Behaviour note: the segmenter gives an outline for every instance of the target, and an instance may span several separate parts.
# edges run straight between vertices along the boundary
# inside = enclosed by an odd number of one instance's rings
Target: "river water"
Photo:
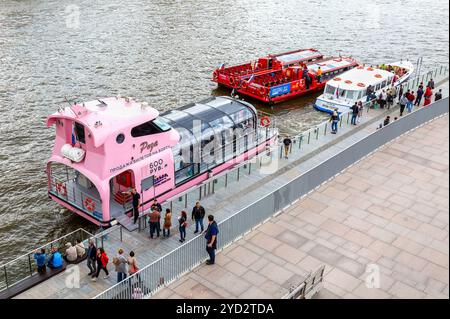
[[[366,63],[379,63],[408,58],[414,61],[423,56],[425,69],[449,62],[449,9],[447,0],[348,1],[334,0],[323,1],[265,0],[228,1],[209,0],[162,0],[158,1],[118,0],[14,0],[0,0],[0,214],[0,264],[42,243],[81,227],[94,230],[92,225],[59,207],[48,199],[46,191],[45,163],[51,152],[54,129],[45,127],[46,116],[65,103],[65,97],[81,101],[120,94],[134,97],[162,111],[213,95],[229,94],[228,90],[218,89],[210,80],[213,69],[222,63],[232,64],[249,60],[268,54],[309,47],[317,48],[327,55],[351,55]],[[289,131],[303,130],[323,120],[325,116],[313,110],[312,106],[315,96],[308,96],[276,106],[277,122]]]

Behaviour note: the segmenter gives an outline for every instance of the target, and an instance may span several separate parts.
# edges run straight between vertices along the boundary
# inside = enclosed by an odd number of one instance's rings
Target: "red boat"
[[[269,70],[280,70],[283,68],[290,66],[299,65],[306,62],[311,62],[317,59],[322,59],[323,55],[315,49],[302,49],[298,50],[277,54],[270,54],[265,57],[260,58],[255,61],[248,62],[243,64],[227,67],[223,64],[213,72],[213,81],[221,85],[231,88],[236,88],[241,81],[246,78],[248,79],[253,74],[258,75],[256,74],[264,73]]]
[[[320,58],[315,58],[311,61],[307,62],[299,61],[288,65],[282,57],[281,67],[273,68],[266,68],[257,72],[250,72],[246,74],[240,74],[233,77],[231,72],[227,73],[229,78],[221,78],[222,73],[218,72],[217,80],[219,84],[228,80],[229,85],[225,85],[230,87],[240,94],[248,96],[266,103],[273,104],[281,102],[309,93],[315,92],[323,89],[327,81],[333,78],[337,75],[358,66],[358,62],[354,59],[350,57],[332,57],[324,58],[321,55]],[[279,66],[281,64],[275,63]],[[278,62],[279,56],[276,61]]]

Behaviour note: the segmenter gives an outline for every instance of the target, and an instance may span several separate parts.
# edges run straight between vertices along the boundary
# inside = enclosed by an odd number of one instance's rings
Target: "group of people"
[[[402,116],[406,108],[409,114],[412,112],[414,106],[420,106],[423,98],[423,106],[427,106],[432,103],[433,91],[435,84],[432,78],[425,87],[423,83],[420,83],[418,88],[416,92],[412,90],[408,90],[408,91],[404,93],[401,91],[399,97],[400,112],[400,116]],[[437,101],[442,99],[442,89],[439,89],[434,95],[434,100]]]
[[[46,272],[47,266],[51,269],[58,269],[63,267],[63,261],[71,263],[83,258],[86,256],[86,250],[82,241],[77,238],[75,245],[72,245],[72,243],[68,242],[65,245],[66,249],[63,255],[56,246],[51,247],[48,257],[45,248],[43,248],[36,250],[33,257],[34,257],[37,267],[38,273],[43,274]]]

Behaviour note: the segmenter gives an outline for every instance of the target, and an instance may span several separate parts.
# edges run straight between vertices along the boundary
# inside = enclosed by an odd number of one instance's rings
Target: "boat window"
[[[358,92],[360,93],[359,94],[357,99],[359,100],[362,99],[365,93],[366,92],[362,90]]]
[[[83,125],[79,123],[75,122],[74,123],[74,132],[75,136],[74,136],[76,140],[77,141],[81,143],[85,144],[85,130]]]
[[[358,91],[352,90],[348,90],[347,93],[346,98],[352,100],[356,100],[358,96]]]
[[[327,85],[325,89],[325,93],[328,94],[334,95],[335,91],[336,88],[330,85]]]
[[[339,98],[340,97],[345,97],[347,90],[342,89],[338,89]]]
[[[387,83],[387,82],[388,81],[384,80],[381,85],[382,88],[386,87]]]
[[[375,91],[378,91],[381,87],[381,83],[378,83],[375,88]]]
[[[171,128],[171,127],[163,118],[159,117],[154,120],[153,121],[154,124],[164,132],[170,130]]]
[[[163,132],[162,131],[159,127],[154,124],[153,121],[149,121],[137,126],[133,128],[132,127],[131,133],[132,137],[139,137],[151,135],[159,133]]]

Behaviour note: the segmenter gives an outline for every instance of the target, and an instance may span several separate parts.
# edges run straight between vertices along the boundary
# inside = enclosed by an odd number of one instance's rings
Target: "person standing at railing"
[[[163,233],[163,238],[168,237],[166,238],[170,237],[170,230],[172,226],[172,214],[170,209],[168,208],[167,207],[164,218]],[[167,233],[167,236],[166,235]]]
[[[87,267],[88,267],[90,271],[88,275],[89,276],[94,275],[92,274],[96,273],[96,253],[97,249],[94,244],[94,241],[90,239],[88,243],[87,260]]]
[[[425,100],[424,101],[424,106],[429,106],[427,105],[431,104],[431,99],[433,95],[433,92],[431,87],[429,86],[428,85],[425,91],[424,96]]]
[[[331,130],[332,128],[331,134],[336,134],[338,129],[339,115],[337,111],[337,109],[335,109],[331,115],[330,118],[331,126]]]
[[[192,213],[192,220],[196,221],[195,222],[196,228],[194,232],[194,234],[198,233],[199,232],[199,228],[201,228],[201,232],[205,231],[204,230],[204,225],[203,221],[206,213],[204,208],[200,205],[200,202],[196,202],[196,204],[193,208]]]
[[[407,93],[403,94],[400,98],[399,102],[400,106],[400,116],[402,116],[406,106],[407,105],[409,101],[407,97]]]
[[[99,276],[101,270],[104,270],[106,276],[103,277],[103,279],[108,279],[109,277],[109,273],[107,269],[107,264],[108,266],[109,259],[106,253],[103,248],[98,248],[97,251],[96,258],[97,266],[97,270],[95,274],[93,275],[91,280],[95,282]]]
[[[435,84],[433,78],[431,78],[427,84],[427,87],[429,87],[433,90],[435,88]]]
[[[127,260],[124,255],[124,249],[120,248],[117,255],[113,260],[113,264],[115,265],[115,269],[117,273],[117,281],[118,283],[127,278]]]
[[[352,112],[351,123],[353,125],[357,125],[357,123],[356,122],[359,111],[359,108],[356,101],[353,106],[351,108]]]
[[[36,261],[37,266],[37,270],[39,274],[42,274],[46,272],[46,256],[45,249],[43,248],[41,248],[40,252],[38,251],[37,250],[34,254],[34,258]]]
[[[219,232],[218,226],[216,222],[215,223],[213,214],[208,216],[208,221],[209,223],[206,231],[205,232],[205,238],[207,242],[207,246],[206,249],[208,253],[210,258],[206,263],[208,265],[214,265],[215,261],[215,251],[217,248],[217,236]]]
[[[286,136],[283,141],[284,147],[285,159],[288,159],[289,152],[292,144],[292,140],[288,137],[290,136]]]
[[[434,97],[436,102],[437,101],[442,99],[442,89],[438,89],[440,90],[434,94],[436,95]]]
[[[421,100],[422,100],[422,96],[424,95],[423,85],[421,84],[418,88],[417,92],[416,93],[416,98],[414,104],[416,106],[420,106]]]
[[[156,209],[154,209],[149,215],[148,213],[149,221],[150,235],[150,239],[153,239],[153,237],[156,230],[157,237],[160,237],[160,227],[158,226],[160,223],[160,216],[161,218],[160,212]]]
[[[178,241],[183,242],[184,242],[186,237],[187,219],[188,217],[186,212],[184,211],[182,211],[180,216],[178,219],[179,224],[180,240]]]

